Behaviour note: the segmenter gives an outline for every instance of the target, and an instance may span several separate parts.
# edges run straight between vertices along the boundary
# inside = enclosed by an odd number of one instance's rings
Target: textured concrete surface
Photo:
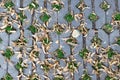
[[[120,37],[120,20],[118,20],[117,24],[113,24],[116,22],[114,18],[115,14],[120,12],[120,0],[0,0],[0,80],[120,80],[120,62],[119,64],[120,58],[120,40],[117,39]],[[113,30],[108,34],[102,27],[106,24],[110,24]],[[92,19],[98,17],[95,21],[90,20],[90,14],[95,12],[96,16],[92,16]],[[49,20],[45,15],[43,19],[48,21],[42,21],[41,17],[45,13],[50,16]],[[101,4],[104,2],[108,3],[103,6],[104,8],[109,7],[106,11],[101,8]],[[60,9],[57,12],[53,7],[53,3],[57,4],[56,8]],[[70,13],[66,20],[65,18],[66,14]],[[7,28],[8,26],[12,26],[13,30]],[[31,24],[35,27],[30,30]],[[4,5],[9,2],[13,1],[6,6]],[[9,79],[6,78],[7,74],[9,74]],[[30,9],[30,3],[33,6]],[[19,13],[22,13],[22,16],[19,16]],[[10,48],[11,52],[6,50]],[[37,4],[39,7],[35,8]],[[72,21],[66,21],[70,19]],[[95,36],[98,39],[94,39]],[[74,31],[79,31],[75,33]],[[86,49],[89,51],[84,51]],[[13,3],[13,6],[10,5]],[[120,15],[117,17],[120,18]]]

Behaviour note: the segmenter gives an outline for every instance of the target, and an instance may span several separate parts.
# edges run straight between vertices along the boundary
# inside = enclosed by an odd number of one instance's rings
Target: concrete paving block
[[[100,75],[100,80],[104,80],[107,75],[107,73],[103,72],[101,72]]]
[[[80,56],[78,52],[78,54],[74,54],[74,58],[76,59],[76,62],[81,62],[82,64],[83,60]]]
[[[84,0],[85,4],[89,7],[83,11],[84,15],[84,17],[86,25],[85,28],[86,26],[89,30],[90,29],[94,26],[92,26],[92,22],[88,19],[88,17],[92,11],[92,9],[91,0]]]
[[[82,77],[82,75],[84,71],[84,68],[82,63],[78,68],[79,76],[80,77]]]
[[[61,40],[60,41],[60,45],[62,49],[65,53],[65,57],[66,57],[70,56],[71,52],[70,47],[65,41]]]
[[[4,56],[0,53],[0,60],[1,58],[0,63],[0,68],[2,68],[4,70],[8,69],[7,68],[7,61]]]
[[[50,52],[53,52],[59,48],[59,45],[57,43],[53,42],[53,44],[52,42],[48,51],[48,52],[52,53]]]
[[[119,35],[119,30],[114,30],[110,35],[110,44],[112,44],[116,42],[116,38],[119,37],[120,33]]]
[[[49,34],[52,41],[55,42],[58,40],[58,36],[57,33],[53,32],[50,32]]]
[[[68,12],[68,1],[66,0],[62,0],[62,1],[64,4],[64,8],[62,8],[58,14],[59,20],[58,18],[58,23],[63,24],[67,24],[67,21],[65,21],[64,17]]]
[[[79,73],[78,72],[74,72],[74,80],[79,80],[80,78]]]
[[[6,70],[5,70],[1,68],[0,69],[0,79],[4,77],[6,73]]]
[[[95,11],[96,15],[99,17],[97,21],[96,22],[96,28],[98,29],[102,27],[105,23],[105,12],[101,9],[99,5],[102,3],[102,0],[96,0],[94,1]]]
[[[109,24],[112,20],[112,16],[115,12],[115,7],[116,9],[115,4],[115,0],[107,0],[108,4],[110,4],[110,7],[106,13],[107,24],[108,22]],[[118,1],[119,1],[120,0],[118,0]]]
[[[116,44],[112,44],[114,45],[111,45],[111,48],[115,51],[119,52],[120,54],[120,46]]]
[[[86,63],[86,67],[88,74],[92,74],[93,69],[91,64],[90,63]]]
[[[13,53],[15,54],[11,57],[10,61],[11,60],[13,64],[17,64],[18,61],[19,63],[18,55],[20,54],[16,53]]]
[[[102,47],[106,48],[108,46],[109,42],[108,36],[103,30],[99,29],[98,32],[98,36],[102,41]]]
[[[25,75],[31,75],[32,73],[32,62],[30,60],[28,63],[27,61],[27,66],[28,64],[27,69],[26,67],[23,71]]]
[[[40,53],[39,58],[42,62],[43,61],[45,60],[45,52],[41,49],[39,53]]]
[[[64,68],[66,66],[66,62],[63,60],[59,60],[59,62],[60,66]]]
[[[44,75],[44,72],[41,67],[40,64],[36,64],[36,73],[40,76]]]
[[[71,31],[69,30],[67,30],[61,34],[60,37],[61,38],[67,38],[71,36]]]
[[[10,62],[8,62],[8,73],[15,79],[17,79],[18,73],[19,72],[15,69],[14,64],[13,64]]]
[[[1,34],[0,32],[0,37],[2,40],[2,42],[0,44],[0,50],[5,50],[7,48],[8,44],[8,34],[6,32],[2,32]]]
[[[29,5],[32,1],[33,0],[23,0],[23,7],[25,7]]]

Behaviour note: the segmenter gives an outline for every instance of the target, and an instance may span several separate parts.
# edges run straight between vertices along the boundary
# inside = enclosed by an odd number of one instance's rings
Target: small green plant
[[[118,37],[116,41],[116,45],[117,43],[120,47],[120,37]]]
[[[24,38],[23,41],[25,43],[27,43],[28,39]]]
[[[22,69],[21,70],[25,67],[22,66],[22,61],[24,60],[20,59],[19,63],[18,61],[17,64],[15,66],[16,69],[18,70]]]
[[[59,35],[63,33],[64,32],[64,28],[60,25],[58,24],[54,26],[55,30],[55,32]]]
[[[13,33],[12,32],[10,32],[15,30],[11,25],[7,25],[9,26],[6,26],[5,31],[9,34]]]
[[[16,69],[18,70],[22,69],[22,66],[20,62],[18,62],[15,66]]]
[[[25,18],[26,20],[27,17],[21,12],[17,14],[19,15],[18,16],[21,22],[23,22]]]
[[[99,62],[97,64],[98,69],[102,68],[102,64],[103,63]]]
[[[68,69],[71,69],[69,70],[74,71],[78,66],[76,62],[74,61],[72,61],[68,63]]]
[[[48,22],[48,20],[49,20],[51,16],[44,12],[40,17],[41,21],[44,22]]]
[[[48,64],[42,64],[43,70],[46,72],[50,71],[48,70],[50,69]]]
[[[86,73],[82,76],[82,80],[92,80],[90,76]]]
[[[80,57],[85,58],[87,57],[87,53],[89,52],[85,47],[83,50],[79,52]]]
[[[61,49],[57,49],[56,53],[57,51],[57,58],[61,58],[60,59],[64,58],[64,53]]]
[[[77,42],[75,38],[70,38],[65,41],[68,42],[69,42],[77,44]]]
[[[29,9],[36,9],[40,6],[35,2],[31,2],[29,5]]]
[[[111,80],[111,77],[107,75],[105,79],[106,80]]]
[[[103,68],[102,67],[102,63],[101,62],[97,62],[96,64],[92,66],[93,69],[99,72],[99,69]]]
[[[62,8],[62,4],[54,4],[56,3],[52,4],[52,9],[56,11],[60,11]]]
[[[11,1],[7,1],[4,5],[7,9],[9,9],[13,7],[14,5],[15,4]]]
[[[72,22],[74,19],[74,17],[70,12],[68,13],[64,16],[64,19],[68,22]]]
[[[107,33],[108,33],[108,34],[112,32],[113,28],[111,24],[106,24],[103,26],[103,30]]]
[[[7,48],[4,53],[3,56],[4,56],[8,59],[9,59],[14,55],[13,51],[10,50],[12,49]]]
[[[64,80],[63,76],[55,76],[53,80]]]
[[[87,6],[84,2],[83,0],[79,0],[81,1],[75,6],[81,11],[83,11]]]
[[[91,41],[93,43],[97,45],[97,46],[101,45],[102,40],[96,35],[95,35]]]
[[[120,13],[116,13],[114,16],[114,20],[117,21],[119,21],[120,19]]]
[[[108,57],[110,60],[113,56],[114,54],[115,56],[115,52],[111,49],[110,48],[107,52]]]
[[[25,38],[21,38],[19,39],[14,41],[15,44],[20,46],[21,45],[25,45],[27,43],[27,39]]]
[[[44,38],[43,41],[44,44],[49,44],[50,42],[49,38]]]
[[[4,76],[3,80],[13,80],[12,76],[8,73]]]
[[[39,57],[39,51],[33,51],[34,57],[37,57],[35,58]]]
[[[39,80],[39,78],[37,74],[33,74],[29,76],[29,80]]]
[[[86,73],[82,79],[83,80],[91,80],[91,77],[88,75]]]
[[[110,7],[110,5],[105,1],[103,1],[100,5],[101,9],[104,9],[102,10],[107,11]]]
[[[88,17],[88,19],[91,19],[89,20],[93,22],[97,21],[98,17],[93,11]]]
[[[38,32],[38,29],[34,26],[32,25],[27,29],[30,30],[32,34],[36,34],[34,33]]]

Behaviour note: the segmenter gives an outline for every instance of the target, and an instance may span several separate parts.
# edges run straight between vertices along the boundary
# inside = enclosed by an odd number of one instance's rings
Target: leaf
[[[5,31],[9,34],[11,34],[11,31],[16,30],[10,25],[8,25],[5,29]]]
[[[15,67],[17,70],[23,69],[22,64],[21,66],[21,62],[17,62],[17,65],[16,63]]]
[[[76,70],[74,69],[78,67],[78,66],[76,62],[72,61],[68,63],[68,69],[72,70],[72,71]]]
[[[90,76],[86,73],[86,75],[85,73],[82,79],[83,80],[92,80]]]
[[[106,76],[105,80],[111,80],[111,77],[110,76]]]
[[[25,18],[26,20],[27,17],[21,12],[19,13],[18,14],[19,18],[21,22],[23,22]]]
[[[64,58],[64,54],[62,50],[58,49],[57,52],[57,57],[61,59]]]
[[[72,16],[70,12],[68,13],[64,16],[64,19],[68,22],[72,22],[74,19],[73,14]]]
[[[107,33],[110,33],[113,29],[112,25],[110,24],[106,24],[103,26],[103,30]]]
[[[3,56],[4,56],[9,59],[13,56],[14,53],[8,48],[7,48],[4,53]]]
[[[14,6],[14,3],[11,1],[9,1],[5,3],[4,6],[9,9],[10,8]]]
[[[114,20],[119,21],[120,19],[120,13],[116,13],[114,16]]]
[[[87,53],[88,53],[88,51],[85,47],[80,53],[79,51],[79,55],[83,58],[85,58]]]
[[[50,18],[51,16],[44,12],[40,17],[41,21],[43,22],[47,22]]]
[[[39,55],[39,51],[34,51],[33,53],[35,56],[36,57],[40,56]]]
[[[48,38],[44,38],[43,41],[43,43],[47,44],[51,43],[50,42]]]
[[[98,62],[97,66],[99,70],[101,67],[102,69],[102,63]]]
[[[112,49],[109,49],[107,53],[108,55],[109,60],[111,58],[113,58],[111,57],[115,54]]]
[[[8,73],[7,73],[4,78],[4,80],[13,80],[12,76]]]
[[[88,17],[89,20],[90,18],[90,21],[95,22],[98,18],[98,16],[94,13],[92,12]]]
[[[33,2],[29,4],[29,8],[32,9],[36,9],[40,6],[35,2]]]
[[[49,71],[49,65],[45,64],[42,65],[44,71],[47,71],[45,72]]]
[[[56,11],[60,11],[61,8],[62,10],[62,5],[60,4],[52,4],[52,8]]]
[[[35,28],[36,27],[32,25],[27,29],[30,30],[32,34],[36,34],[34,33],[38,32],[38,30],[39,29]]]
[[[95,35],[91,41],[93,43],[97,43],[95,44],[101,45],[102,40],[96,35]]]
[[[100,4],[100,8],[104,10],[105,11],[107,11],[110,7],[110,5],[105,1],[104,1]]]

